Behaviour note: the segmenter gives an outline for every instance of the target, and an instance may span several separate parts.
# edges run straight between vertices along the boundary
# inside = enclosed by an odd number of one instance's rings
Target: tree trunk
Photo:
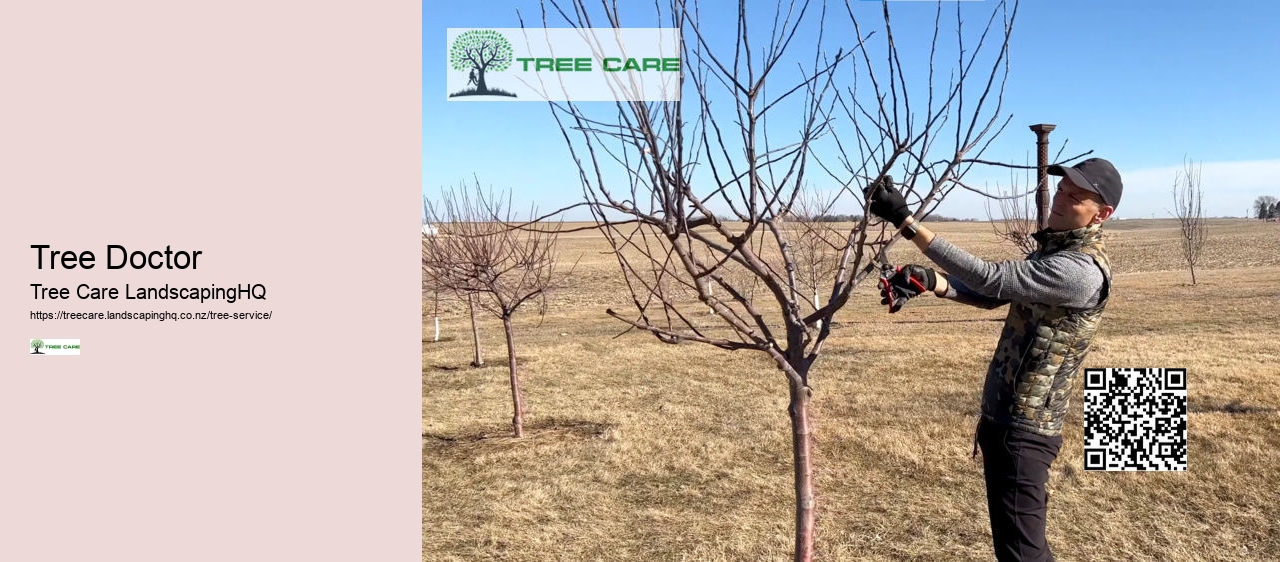
[[[473,334],[474,352],[473,366],[478,367],[483,366],[483,359],[481,351],[480,338],[477,322],[474,303],[472,295],[468,294],[467,300],[469,309]]]
[[[820,297],[816,282],[815,282],[814,286],[815,286],[813,302],[814,302],[814,310],[816,311],[821,308],[821,304]],[[818,320],[815,325],[818,330],[822,330],[822,321]]]
[[[1196,279],[1194,267],[1194,263],[1190,265],[1190,269],[1192,280],[1193,287],[1196,283]]]
[[[507,344],[509,364],[510,381],[514,411],[512,420],[515,436],[519,438],[523,437],[523,422],[524,404],[519,382],[511,321],[509,316],[503,316],[503,323]]]
[[[438,342],[439,340],[440,329],[439,328],[439,320],[438,316],[434,316],[433,319],[434,327],[434,331],[433,342]]]
[[[482,92],[487,92],[487,87],[485,77],[485,68],[478,68],[477,87],[477,91]]]
[[[793,433],[793,455],[796,502],[795,535],[795,562],[810,562],[813,558],[816,498],[812,475],[812,428],[809,415],[810,395],[810,388],[793,379],[789,382],[790,392],[790,404],[788,409]]]

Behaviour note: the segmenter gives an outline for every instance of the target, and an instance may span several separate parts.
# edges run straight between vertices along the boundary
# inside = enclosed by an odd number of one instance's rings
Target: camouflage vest
[[[1060,435],[1073,384],[1087,354],[1102,313],[1108,301],[1111,278],[1109,263],[1102,239],[1101,224],[1065,232],[1040,231],[1034,235],[1041,247],[1025,259],[1035,260],[1063,251],[1081,252],[1091,257],[1103,273],[1104,281],[1100,301],[1090,309],[1079,309],[1033,303],[1012,302],[997,348],[990,364],[984,388],[982,410],[985,418],[1000,425],[1021,429],[1048,436]]]

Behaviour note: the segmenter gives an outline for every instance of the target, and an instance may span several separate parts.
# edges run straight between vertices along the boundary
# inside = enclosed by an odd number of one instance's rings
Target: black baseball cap
[[[1068,168],[1057,165],[1051,165],[1047,167],[1047,172],[1051,175],[1068,177],[1074,184],[1082,188],[1099,194],[1106,205],[1117,207],[1121,197],[1123,187],[1120,175],[1111,162],[1100,158],[1090,158]]]

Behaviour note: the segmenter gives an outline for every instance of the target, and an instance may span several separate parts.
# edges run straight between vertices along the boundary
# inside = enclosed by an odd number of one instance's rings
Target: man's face
[[[1113,207],[1105,205],[1099,195],[1091,191],[1076,186],[1069,178],[1063,177],[1059,184],[1053,198],[1047,223],[1049,228],[1059,231],[1073,230],[1105,221],[1114,211]]]

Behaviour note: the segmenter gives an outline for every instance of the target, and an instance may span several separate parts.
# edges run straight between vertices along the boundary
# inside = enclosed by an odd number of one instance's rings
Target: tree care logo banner
[[[683,64],[679,28],[587,28],[575,29],[521,28],[467,29],[449,28],[447,32],[447,100],[452,101],[680,101],[680,77]]]
[[[34,355],[80,355],[80,339],[30,339],[28,349],[29,354]]]

